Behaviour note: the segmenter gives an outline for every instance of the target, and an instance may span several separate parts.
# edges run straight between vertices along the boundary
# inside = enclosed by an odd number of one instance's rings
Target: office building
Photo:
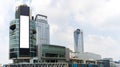
[[[40,53],[40,48],[42,44],[49,44],[49,24],[47,22],[47,16],[39,14],[37,14],[35,18],[36,28],[36,33],[37,31],[36,36],[36,43],[38,51],[37,50],[37,55],[39,58],[41,54]]]
[[[10,22],[9,33],[9,38],[10,42],[9,40],[10,46],[10,50],[9,48],[10,52],[9,50],[10,53],[9,56],[10,54],[9,58],[12,59],[13,59],[14,63],[23,62],[29,62],[29,59],[36,56],[36,35],[35,22],[33,18],[31,18],[30,13],[30,8],[26,5],[21,5],[17,7],[15,15],[15,19]]]
[[[42,47],[41,48],[37,50],[41,50],[37,52],[41,55],[38,55],[39,57],[38,56],[39,62],[65,62],[69,61],[69,49],[67,49],[67,48],[63,46],[53,45],[44,44],[40,46]]]
[[[80,52],[84,52],[83,39],[83,32],[79,29],[78,29],[74,31],[74,48],[75,52],[82,53]]]
[[[49,24],[47,22],[47,16],[39,14],[37,14],[35,18],[36,28],[37,33],[36,36],[37,41],[36,42],[37,45],[45,44],[49,44]]]

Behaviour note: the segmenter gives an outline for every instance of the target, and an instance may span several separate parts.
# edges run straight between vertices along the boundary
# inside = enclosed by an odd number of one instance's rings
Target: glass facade
[[[30,10],[29,6],[28,6],[24,4],[24,5],[17,6],[19,7],[16,9],[15,18],[16,19],[10,22],[9,33],[9,38],[10,42],[9,40],[10,45],[10,49],[9,54],[10,52],[9,56],[10,54],[9,58],[14,60],[16,62],[21,62],[25,60],[26,62],[30,60],[29,59],[32,57],[35,57],[36,55],[36,31],[35,20],[33,19],[29,19],[31,18],[30,14]]]
[[[42,15],[38,14],[36,16],[35,22],[36,20],[36,32],[37,30],[36,39],[37,39],[36,43],[38,46],[42,44],[49,44],[49,24],[47,22],[47,16]]]
[[[42,56],[45,57],[43,56],[48,57],[60,57],[65,58],[65,47],[58,46],[52,45],[42,45]]]
[[[20,34],[19,23],[19,19],[16,19],[12,21],[11,20],[9,32],[9,36],[10,40],[9,38],[10,42],[9,40],[10,44],[10,52],[9,56],[10,54],[10,59],[13,58],[26,57],[35,57],[36,55],[36,35],[35,22],[34,20],[30,20],[30,30],[29,35],[30,33],[29,38],[30,38],[29,41],[29,48],[28,49],[20,48]],[[27,55],[28,54],[30,55]],[[28,56],[25,56],[26,55]]]
[[[74,48],[75,52],[84,52],[83,41],[83,32],[79,29],[78,29],[74,31],[74,44],[75,42]]]
[[[17,58],[19,55],[19,19],[16,19],[12,21],[11,20],[9,32],[9,36],[10,40],[9,38],[10,42],[9,40],[10,44],[10,55],[9,53],[11,59],[12,58]]]
[[[42,56],[41,57],[42,62],[65,62],[66,60],[66,48],[62,46],[58,46],[54,45],[43,44],[41,50],[40,48]]]
[[[41,48],[42,44],[49,44],[49,24],[47,22],[47,16],[39,14],[37,14],[35,18],[36,28],[36,33],[37,31],[36,38],[36,44],[38,47],[38,53],[37,54],[40,59],[41,57],[41,53],[40,48],[41,50],[40,46]]]
[[[30,39],[29,43],[30,41],[30,48],[29,46],[30,50],[30,57],[35,57],[36,55],[36,29],[35,22],[36,21],[32,20],[30,22],[30,37],[29,37]]]

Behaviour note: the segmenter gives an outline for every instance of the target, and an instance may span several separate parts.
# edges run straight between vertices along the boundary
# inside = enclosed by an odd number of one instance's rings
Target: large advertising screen
[[[29,16],[27,16],[21,15],[20,18],[20,48],[29,48]]]

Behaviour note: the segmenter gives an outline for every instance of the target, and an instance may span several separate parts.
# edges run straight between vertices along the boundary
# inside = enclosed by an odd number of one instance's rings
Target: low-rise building
[[[38,57],[33,58],[30,60],[32,64],[33,63],[47,62],[68,62],[70,58],[69,57],[69,49],[63,46],[52,45],[44,44],[39,47],[41,48],[38,48],[37,54],[41,54],[36,56]]]
[[[101,58],[101,56],[97,54],[88,52],[80,53],[75,52],[71,52],[70,54],[70,58],[77,58],[83,60],[100,60]]]

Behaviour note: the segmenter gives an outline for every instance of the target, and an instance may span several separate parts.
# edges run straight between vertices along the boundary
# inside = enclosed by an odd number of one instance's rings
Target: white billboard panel
[[[25,16],[21,15],[20,18],[20,48],[29,48],[29,16]]]

